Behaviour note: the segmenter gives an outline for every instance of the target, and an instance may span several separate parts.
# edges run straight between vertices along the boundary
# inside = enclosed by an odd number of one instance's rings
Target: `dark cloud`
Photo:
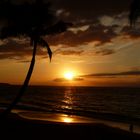
[[[25,62],[23,63],[30,61],[26,59],[28,58],[26,57],[28,57],[32,55],[32,46],[30,46],[30,42],[28,41],[23,41],[22,43],[22,40],[18,40],[18,41],[14,39],[8,39],[7,41],[3,42],[3,43],[0,47],[0,59],[11,59],[15,60],[19,62]],[[54,54],[67,55],[83,55],[81,54],[85,51],[81,50],[69,50],[57,49],[54,53]],[[42,58],[46,58],[48,57],[47,52],[47,50],[40,46],[38,46],[37,52],[37,56],[40,56]]]
[[[63,50],[65,51],[61,50],[57,50],[59,51],[55,52],[55,54],[68,55],[80,55],[85,51],[80,50],[82,51],[70,50]]]
[[[5,43],[0,46],[0,59],[13,59],[21,62],[22,61],[27,61],[26,58],[27,57],[32,55],[32,45],[31,47],[29,42],[24,42],[22,45],[21,41],[17,42],[17,41],[12,39],[8,39]],[[44,56],[46,55],[47,57],[47,50],[45,51],[44,52],[40,46],[38,46],[37,55],[40,56]]]
[[[119,0],[115,1],[109,0],[76,0],[52,0],[52,3],[56,9],[65,9],[65,10],[70,12],[71,13],[69,17],[67,18],[75,20],[84,19],[88,19],[93,20],[97,18],[98,16],[105,15],[114,15],[120,13],[124,11],[128,11],[130,3],[133,1],[131,0]]]
[[[80,77],[76,77],[78,78],[75,78],[72,80],[77,81],[83,81],[84,79]]]
[[[139,38],[140,36],[140,28],[135,28],[137,27],[132,28],[129,26],[125,26],[122,30],[121,32],[125,34],[126,35],[128,35],[132,38]]]
[[[106,55],[110,55],[115,53],[115,51],[111,49],[102,49],[94,52],[96,53],[94,54],[103,56]]]
[[[100,73],[94,74],[84,75],[81,77],[88,77],[86,78],[90,77],[88,78],[93,77],[111,77],[109,78],[113,77],[124,76],[140,76],[140,71],[138,70],[134,71],[130,71],[117,73]]]
[[[109,0],[95,0],[97,1],[89,0],[85,0],[87,1],[81,0],[51,0],[52,8],[52,9],[56,11],[57,15],[60,18],[67,20],[74,23],[73,30],[77,30],[76,34],[74,31],[70,30],[64,33],[57,35],[46,36],[46,40],[48,41],[49,45],[58,45],[62,44],[66,47],[75,47],[75,48],[80,45],[86,45],[91,42],[97,41],[100,42],[94,46],[100,46],[112,41],[112,39],[118,36],[118,35],[115,31],[116,28],[119,28],[119,25],[115,24],[108,26],[103,25],[99,20],[100,17],[107,15],[113,18],[114,16],[118,15],[123,12],[129,10],[129,6],[132,0],[119,0],[115,1]],[[8,58],[17,60],[18,59],[25,59],[26,56],[28,56],[32,55],[30,44],[25,42],[24,43],[20,43],[17,41],[12,41],[10,40],[9,42],[1,46],[0,47],[0,59],[4,59]],[[74,50],[65,50],[61,49],[58,53],[62,55],[80,55],[85,51],[81,50],[80,51]],[[95,51],[95,54],[102,55],[109,55],[115,53],[115,51],[110,49],[103,49],[105,48]],[[139,36],[139,33],[130,31],[130,28],[125,26],[121,31],[125,34],[129,34],[133,37],[135,37]],[[17,4],[20,4],[26,2],[33,2],[36,0],[10,0]],[[39,49],[37,54],[44,57],[47,53],[41,50],[43,49]],[[89,27],[85,30],[80,30],[81,26],[85,26],[86,25]],[[46,1],[47,3],[47,0],[43,0]],[[27,60],[22,60],[25,61]]]
[[[63,78],[57,78],[52,81],[59,82],[63,82],[67,80]]]
[[[65,82],[70,81],[64,78],[57,78],[52,81],[57,82]],[[84,79],[80,77],[76,77],[71,81],[83,81]]]
[[[73,31],[68,31],[60,35],[50,36],[46,38],[51,45],[56,45],[60,44],[67,45],[71,47],[75,47],[79,45],[87,44],[87,43],[95,41],[99,41],[101,46],[103,44],[109,42],[111,42],[111,39],[117,36],[117,34],[113,31],[111,27],[107,27],[100,24],[97,25],[93,25],[89,27],[86,31],[80,31],[76,33],[72,32]]]

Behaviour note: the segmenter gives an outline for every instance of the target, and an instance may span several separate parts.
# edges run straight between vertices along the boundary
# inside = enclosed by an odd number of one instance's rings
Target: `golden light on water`
[[[73,121],[73,119],[69,117],[62,117],[63,122],[68,123],[72,123]]]
[[[18,112],[18,115],[23,118],[32,120],[36,120],[47,121],[52,122],[67,123],[90,123],[90,124],[96,121],[94,120],[93,122],[93,119],[80,116],[72,115],[52,113],[44,113],[31,111],[27,112],[29,111],[25,112]]]

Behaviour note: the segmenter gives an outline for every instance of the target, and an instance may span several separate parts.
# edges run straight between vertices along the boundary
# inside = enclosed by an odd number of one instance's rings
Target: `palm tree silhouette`
[[[130,10],[129,19],[131,27],[135,25],[135,23],[140,15],[140,0],[133,0],[132,4],[131,2]]]
[[[35,59],[37,47],[38,45],[45,46],[47,49],[50,60],[51,60],[52,56],[52,52],[48,44],[43,38],[44,36],[52,34],[60,33],[66,31],[69,26],[72,26],[72,23],[65,22],[61,21],[55,22],[55,24],[52,22],[56,20],[54,15],[53,14],[49,12],[49,3],[45,3],[41,0],[36,0],[36,2],[31,4],[27,3],[25,3],[21,5],[15,5],[9,2],[3,2],[0,6],[0,19],[6,21],[6,24],[2,29],[0,33],[0,38],[3,39],[10,37],[15,37],[22,36],[29,37],[30,39],[30,43],[33,47],[32,59],[30,65],[27,75],[24,82],[19,91],[15,99],[3,113],[3,116],[5,116],[9,113],[11,112],[11,111],[19,101],[27,88],[32,74],[35,63]]]

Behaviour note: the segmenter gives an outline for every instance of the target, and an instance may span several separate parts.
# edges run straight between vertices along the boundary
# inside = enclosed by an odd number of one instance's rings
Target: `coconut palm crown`
[[[37,43],[42,45],[47,47],[50,60],[52,54],[50,49],[48,45],[46,46],[46,44],[42,39],[41,37],[46,35],[64,32],[68,27],[72,25],[73,24],[61,21],[58,21],[58,22],[54,24],[53,22],[57,19],[56,18],[49,10],[50,3],[44,3],[40,0],[36,0],[36,2],[31,4],[27,3],[25,3],[21,5],[15,5],[9,2],[7,2],[0,4],[0,22],[5,22],[5,26],[1,29],[0,34],[0,38],[3,39],[10,37],[26,36],[30,38],[31,42],[31,46],[36,40]]]

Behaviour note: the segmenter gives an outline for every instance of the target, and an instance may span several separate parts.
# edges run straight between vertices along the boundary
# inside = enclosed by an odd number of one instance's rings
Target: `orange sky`
[[[56,10],[56,14],[59,18],[73,22],[74,26],[64,33],[57,35],[46,37],[44,38],[49,44],[53,52],[52,62],[50,63],[47,57],[47,52],[45,48],[38,47],[38,51],[34,71],[31,79],[30,84],[49,85],[57,85],[64,86],[62,85],[99,86],[139,86],[140,80],[140,26],[138,22],[135,28],[130,29],[128,19],[128,11],[130,3],[130,0],[128,1],[124,0],[122,4],[120,0],[116,1],[108,0],[109,5],[105,5],[104,7],[99,7],[98,1],[101,2],[100,0],[96,1],[95,5],[96,11],[91,6],[92,1],[88,0],[86,2],[86,7],[83,1],[79,7],[79,11],[76,10],[76,8],[72,7],[74,1],[67,1],[67,3],[63,2],[63,0],[60,0],[60,4],[55,0],[53,0],[53,8]],[[0,41],[0,83],[22,84],[23,82],[29,67],[31,57],[32,49],[29,44],[29,38],[9,38],[8,40]],[[67,71],[73,71],[75,74],[75,79],[71,81],[64,80],[64,73]],[[106,0],[102,0],[102,4],[103,3],[106,4]],[[90,14],[86,12],[88,8],[90,10]],[[74,4],[77,5],[78,1]]]

